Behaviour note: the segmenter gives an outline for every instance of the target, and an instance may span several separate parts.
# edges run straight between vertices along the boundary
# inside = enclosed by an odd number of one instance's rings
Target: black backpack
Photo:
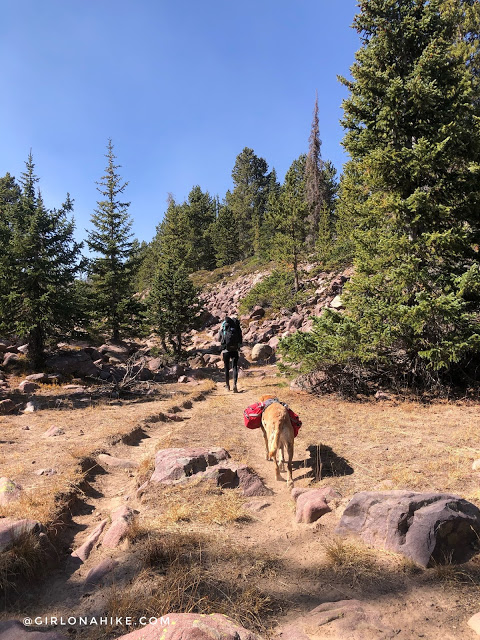
[[[230,351],[237,351],[240,345],[241,341],[241,331],[240,324],[238,319],[234,319],[227,317],[222,325],[222,347]]]

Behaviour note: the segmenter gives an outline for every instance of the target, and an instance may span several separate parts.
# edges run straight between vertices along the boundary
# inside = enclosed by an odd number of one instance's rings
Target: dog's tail
[[[280,428],[279,430],[278,428],[274,430],[273,437],[269,445],[269,456],[270,458],[274,457],[278,449],[279,445],[280,433]]]

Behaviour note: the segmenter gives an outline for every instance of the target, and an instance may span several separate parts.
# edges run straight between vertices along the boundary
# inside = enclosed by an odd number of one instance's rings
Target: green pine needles
[[[447,380],[475,377],[480,345],[480,287],[478,257],[480,222],[480,127],[479,52],[480,8],[477,2],[454,0],[362,0],[354,25],[363,40],[351,70],[352,80],[340,79],[351,93],[344,103],[345,147],[351,158],[346,167],[338,205],[339,227],[345,231],[342,240],[352,253],[356,272],[343,295],[346,312],[343,316],[331,312],[317,320],[313,336],[299,335],[282,342],[286,359],[301,360],[307,369],[339,362],[351,368],[355,363],[369,370],[382,370],[393,379],[429,386]]]

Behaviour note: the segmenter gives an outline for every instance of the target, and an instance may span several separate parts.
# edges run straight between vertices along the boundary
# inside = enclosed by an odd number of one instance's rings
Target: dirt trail
[[[294,506],[285,482],[276,482],[273,463],[266,461],[263,438],[260,431],[247,431],[243,425],[243,409],[265,393],[273,392],[288,402],[305,422],[295,442],[295,486],[308,486],[312,479],[307,445],[320,445],[318,433],[330,445],[342,429],[342,415],[335,424],[326,402],[292,392],[271,368],[257,368],[254,374],[239,380],[240,394],[228,393],[220,382],[211,394],[180,412],[183,421],[150,423],[145,436],[132,445],[118,443],[109,447],[106,453],[138,462],[153,457],[156,449],[171,446],[219,446],[227,449],[235,461],[246,463],[258,473],[273,492],[271,496],[248,500],[252,509],[252,522],[210,528],[213,533],[221,530],[240,550],[266,551],[279,561],[275,572],[261,579],[262,588],[283,605],[284,621],[291,620],[324,602],[355,598],[376,606],[381,619],[395,628],[395,637],[404,640],[419,637],[435,640],[441,635],[444,640],[475,637],[464,621],[477,609],[480,591],[470,580],[462,581],[452,573],[450,582],[432,580],[432,573],[414,571],[393,555],[360,551],[345,560],[351,564],[331,564],[326,548],[335,538],[333,531],[343,509],[357,486],[370,481],[371,472],[359,461],[351,480],[342,477],[326,478],[321,482],[339,489],[345,496],[339,508],[312,525],[297,525],[294,521]],[[84,589],[85,578],[90,569],[107,557],[115,557],[121,563],[127,560],[129,552],[128,543],[118,549],[106,550],[100,546],[95,547],[87,561],[82,565],[65,554],[59,567],[48,575],[41,588],[23,601],[20,616],[83,615],[88,597]],[[113,509],[125,503],[125,498],[133,493],[137,487],[135,470],[106,469],[90,478],[87,493],[73,510],[72,520],[65,533],[65,553],[80,546],[97,523],[109,518]],[[377,446],[370,427],[368,433],[368,451]],[[355,425],[359,435],[351,451],[361,447],[361,430]],[[142,511],[142,504],[133,501],[132,505]]]

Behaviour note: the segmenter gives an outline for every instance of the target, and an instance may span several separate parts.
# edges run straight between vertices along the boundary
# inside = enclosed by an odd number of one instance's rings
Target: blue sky
[[[356,0],[78,0],[3,0],[0,30],[0,56],[2,72],[0,175],[10,172],[18,178],[31,148],[46,206],[60,206],[68,190],[75,201],[76,237],[83,239],[99,195],[94,186],[104,172],[107,138],[112,137],[122,177],[130,183],[125,192],[134,222],[133,231],[140,240],[150,240],[164,212],[169,191],[181,203],[195,184],[221,198],[232,185],[231,173],[236,157],[246,145],[266,160],[282,180],[293,159],[307,150],[315,93],[318,88],[322,157],[333,161],[339,171],[346,159],[341,146],[341,101],[347,94],[335,76],[347,75],[360,41],[350,25],[356,12]]]

